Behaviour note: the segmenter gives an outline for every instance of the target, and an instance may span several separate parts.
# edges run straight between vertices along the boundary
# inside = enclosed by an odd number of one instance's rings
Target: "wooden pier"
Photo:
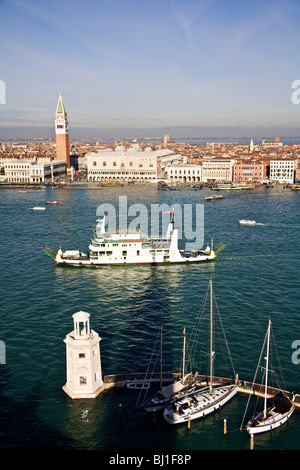
[[[135,381],[140,382],[144,381],[159,385],[161,380],[160,373],[153,373],[150,379],[146,378],[146,373],[127,373],[122,374],[103,375],[103,381],[102,392],[114,388],[122,388],[126,387],[127,382],[131,382]],[[254,384],[251,382],[237,379],[238,387],[238,392],[244,394],[252,394],[256,396],[264,396],[264,385],[260,384]],[[172,382],[180,378],[180,373],[164,372],[162,375],[162,381],[164,385]],[[218,385],[232,383],[236,382],[233,378],[214,377],[214,384]],[[283,391],[286,395],[292,397],[293,394],[295,398],[294,404],[296,408],[300,409],[300,395],[289,391]],[[197,375],[197,385],[202,386],[208,385],[207,384],[208,377],[203,375]],[[268,396],[271,397],[277,394],[280,390],[273,387],[268,387]]]

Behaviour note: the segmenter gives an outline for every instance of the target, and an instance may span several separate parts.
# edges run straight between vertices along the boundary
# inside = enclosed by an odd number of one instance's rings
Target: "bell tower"
[[[69,141],[68,126],[67,115],[62,98],[60,91],[59,93],[59,97],[57,106],[56,111],[55,128],[56,138],[56,159],[59,161],[64,161],[68,169],[70,166],[70,160]]]
[[[103,385],[99,342],[101,339],[95,331],[91,330],[89,320],[90,314],[83,311],[79,311],[73,315],[74,325],[74,330],[65,337],[66,348],[67,381],[63,388],[66,394],[73,398],[95,398],[102,390]]]

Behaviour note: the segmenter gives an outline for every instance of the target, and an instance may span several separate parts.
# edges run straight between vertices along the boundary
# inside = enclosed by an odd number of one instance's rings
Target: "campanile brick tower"
[[[56,139],[56,159],[60,161],[64,161],[67,167],[70,167],[70,159],[69,142],[68,127],[67,114],[62,99],[61,92],[59,92],[59,98],[56,111],[55,127]]]

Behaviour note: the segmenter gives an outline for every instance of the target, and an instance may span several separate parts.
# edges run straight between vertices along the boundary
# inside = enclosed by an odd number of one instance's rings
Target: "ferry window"
[[[127,251],[123,251],[122,254],[122,256],[126,257],[127,255]]]
[[[85,357],[85,353],[79,353],[79,358],[84,358]]]
[[[116,162],[114,160],[113,165],[114,166],[116,166]]]
[[[106,161],[103,161],[103,166],[106,166]]]
[[[87,383],[87,378],[84,376],[80,376],[80,385],[86,385]]]
[[[93,163],[93,166],[97,166],[97,162],[95,160]]]

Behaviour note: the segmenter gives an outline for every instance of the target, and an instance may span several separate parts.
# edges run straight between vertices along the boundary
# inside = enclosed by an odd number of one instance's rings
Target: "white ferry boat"
[[[225,248],[226,244],[220,244],[215,248],[207,246],[205,250],[186,251],[178,249],[178,229],[174,227],[174,220],[172,216],[168,226],[167,232],[165,237],[160,237],[150,238],[145,234],[138,231],[132,232],[128,230],[111,233],[105,231],[105,216],[102,219],[98,219],[89,247],[89,251],[84,251],[72,250],[64,251],[60,248],[56,253],[48,247],[42,249],[60,265],[66,264],[75,266],[84,265],[92,266],[105,265],[148,264],[159,264],[212,261],[216,258],[221,251]]]

